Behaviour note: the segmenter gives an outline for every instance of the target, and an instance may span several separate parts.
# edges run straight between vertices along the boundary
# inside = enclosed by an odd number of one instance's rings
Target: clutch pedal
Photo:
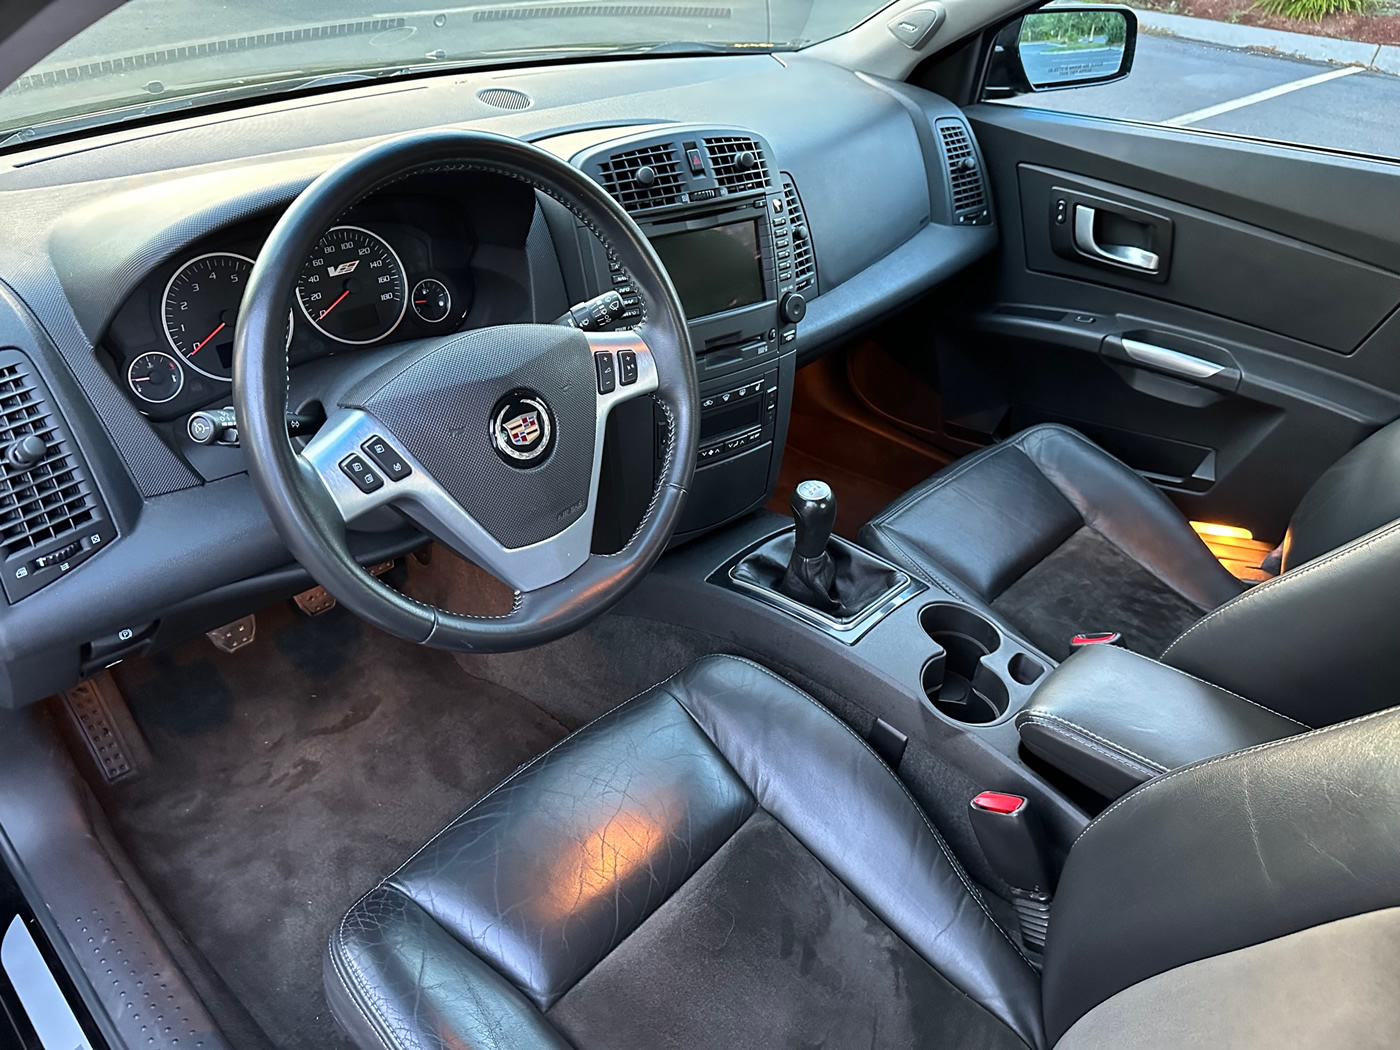
[[[294,596],[294,601],[300,611],[308,616],[320,615],[336,607],[337,601],[323,586],[316,586]],[[370,567],[366,570],[373,576],[378,577],[389,571],[396,563],[391,560]]]

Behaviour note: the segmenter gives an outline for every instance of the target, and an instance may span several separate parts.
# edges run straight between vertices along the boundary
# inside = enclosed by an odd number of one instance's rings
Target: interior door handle
[[[1227,366],[1153,344],[1124,337],[1121,341],[1124,352],[1129,358],[1138,363],[1190,379],[1206,379],[1226,371]]]
[[[1103,245],[1098,242],[1095,232],[1097,209],[1083,204],[1075,204],[1073,234],[1076,247],[1086,255],[1116,265],[1154,274],[1159,271],[1161,260],[1159,254],[1143,249],[1126,245]]]

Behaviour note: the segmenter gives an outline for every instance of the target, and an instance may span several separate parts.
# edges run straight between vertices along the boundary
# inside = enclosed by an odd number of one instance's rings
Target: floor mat
[[[119,838],[166,909],[278,1047],[349,1047],[327,1012],[321,986],[321,956],[327,936],[352,902],[497,781],[565,735],[566,727],[528,699],[465,672],[451,656],[390,638],[339,608],[310,620],[283,606],[258,614],[258,640],[237,654],[222,654],[202,639],[151,660],[120,665],[115,675],[155,755],[152,770],[135,783],[106,790],[102,800]]]

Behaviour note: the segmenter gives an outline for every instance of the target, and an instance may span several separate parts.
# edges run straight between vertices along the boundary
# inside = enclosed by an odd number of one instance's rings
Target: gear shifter
[[[836,566],[828,548],[837,513],[836,497],[827,483],[816,480],[806,480],[796,486],[790,504],[795,522],[795,532],[792,553],[779,587],[780,592],[810,607],[829,612],[839,608],[841,603],[832,595],[836,579]]]

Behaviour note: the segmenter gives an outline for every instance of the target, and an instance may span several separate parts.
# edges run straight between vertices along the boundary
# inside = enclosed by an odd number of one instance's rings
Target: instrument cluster
[[[489,200],[479,193],[462,198],[469,186],[449,185],[440,174],[360,203],[322,236],[303,264],[288,319],[287,348],[291,362],[511,320],[531,320],[524,244],[534,213],[533,198],[523,199],[509,187],[491,187],[507,199]],[[218,400],[227,401],[233,373],[233,343],[243,296],[262,243],[276,218],[272,216],[225,229],[170,260],[147,277],[115,316],[104,343],[113,373],[142,412],[154,420],[172,419]],[[483,282],[491,292],[489,304],[479,303],[478,291]]]

